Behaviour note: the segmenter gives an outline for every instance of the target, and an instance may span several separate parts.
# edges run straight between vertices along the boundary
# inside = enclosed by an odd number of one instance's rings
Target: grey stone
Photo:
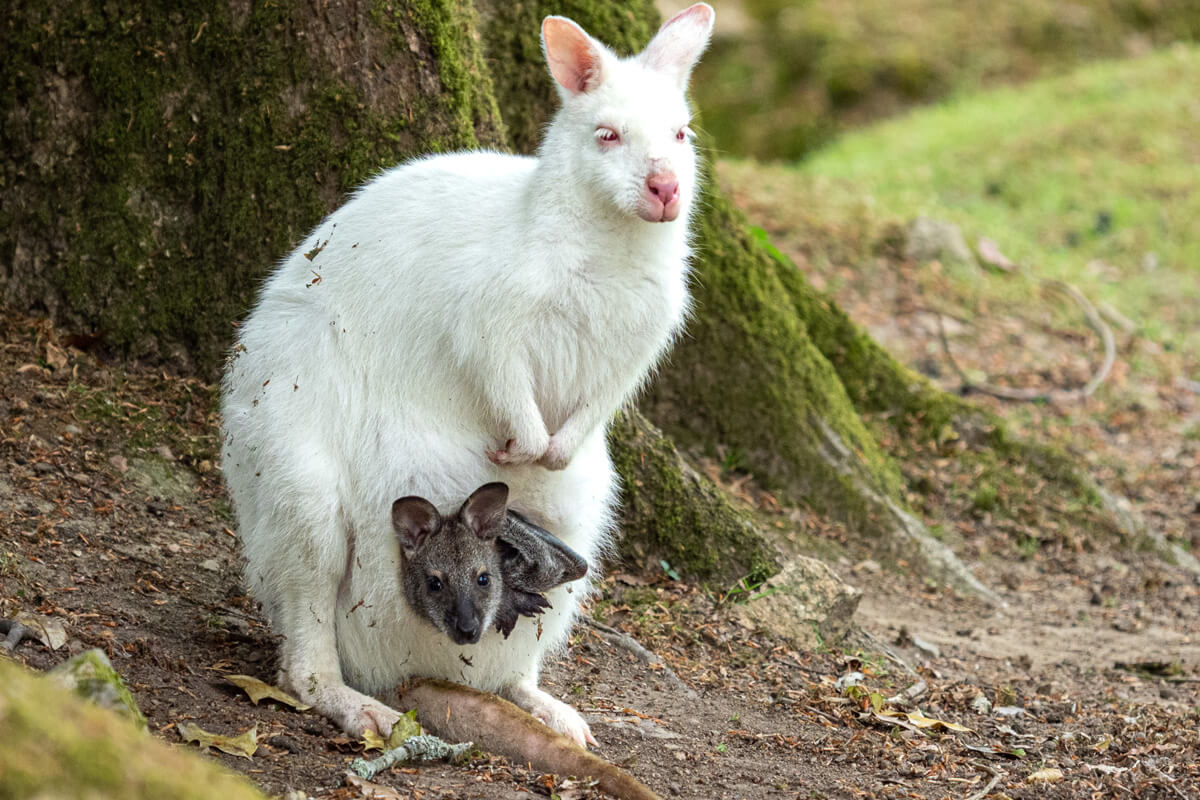
[[[923,216],[917,218],[910,224],[905,249],[905,258],[916,262],[940,261],[944,266],[978,268],[975,258],[966,242],[960,229],[955,224]]]
[[[764,630],[794,641],[798,646],[811,648],[823,643],[833,643],[842,639],[850,629],[853,617],[861,597],[861,591],[843,582],[822,562],[809,557],[799,556],[788,561],[780,572],[761,586],[750,600],[733,606],[738,621],[750,628]]]
[[[117,712],[131,719],[138,727],[145,729],[146,721],[130,691],[103,651],[99,649],[92,649],[83,652],[60,664],[50,671],[49,676],[61,686],[100,706]]]

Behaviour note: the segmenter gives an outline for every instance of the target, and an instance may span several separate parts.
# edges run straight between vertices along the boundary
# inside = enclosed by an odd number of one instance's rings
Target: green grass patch
[[[794,159],[824,145],[842,131],[912,106],[990,86],[1017,83],[1064,72],[1086,62],[1138,52],[1173,41],[1193,41],[1200,37],[1200,7],[1188,0],[1078,0],[1069,4],[1042,0],[957,0],[805,0],[748,0],[742,4],[741,24],[733,31],[720,30],[712,48],[700,64],[693,87],[707,128],[727,152],[766,158]]]
[[[1106,303],[1134,321],[1140,333],[1170,350],[1200,352],[1200,191],[1200,103],[1200,49],[1180,46],[1137,60],[1092,65],[1071,75],[1018,88],[1001,89],[915,113],[848,136],[786,175],[774,175],[780,204],[805,216],[814,235],[814,261],[854,262],[869,269],[867,256],[886,245],[896,226],[922,214],[957,223],[973,246],[981,235],[994,239],[1006,255],[1024,268],[1020,276],[959,277],[962,291],[1017,301],[1029,295],[1038,279],[1055,278],[1074,284],[1095,302]]]

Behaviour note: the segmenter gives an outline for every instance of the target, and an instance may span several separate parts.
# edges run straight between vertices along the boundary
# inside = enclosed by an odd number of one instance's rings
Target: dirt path
[[[578,629],[568,654],[548,667],[548,686],[587,715],[604,754],[669,798],[848,797],[976,798],[989,785],[993,797],[1192,797],[1200,794],[1200,581],[1146,556],[1042,553],[1019,563],[993,557],[978,565],[980,577],[1000,590],[1009,605],[1001,610],[865,565],[840,564],[844,578],[866,590],[860,616],[865,633],[844,648],[804,653],[740,626],[703,590],[653,575],[611,576],[594,611],[665,657],[692,692],[686,692],[585,626]],[[21,320],[5,322],[0,377],[0,618],[24,611],[57,618],[65,624],[69,641],[56,652],[33,640],[18,646],[16,658],[42,670],[87,647],[102,647],[129,682],[156,735],[177,743],[176,723],[189,720],[218,733],[237,733],[257,724],[260,747],[252,759],[211,755],[276,794],[292,788],[325,799],[364,796],[344,783],[345,766],[361,747],[316,716],[269,705],[254,706],[222,676],[241,672],[272,680],[274,642],[241,589],[237,540],[211,454],[215,451],[212,388],[193,380],[106,365],[68,346],[42,322]],[[403,797],[489,798],[598,796],[591,788],[480,756],[463,765],[394,770],[377,778]],[[871,713],[874,693],[882,711],[914,711],[971,728],[973,734],[900,727]],[[983,710],[979,699],[1020,710]],[[1117,661],[1141,665],[1142,672],[1114,669]]]

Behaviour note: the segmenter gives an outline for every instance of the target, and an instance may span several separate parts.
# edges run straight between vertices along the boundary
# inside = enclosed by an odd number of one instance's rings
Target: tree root
[[[4,650],[12,653],[22,640],[26,638],[36,638],[35,632],[15,620],[0,619],[0,634],[4,634],[5,638],[0,643],[0,650]]]
[[[1116,354],[1115,340],[1110,328],[1093,304],[1075,286],[1059,280],[1044,279],[1039,283],[1044,288],[1064,294],[1079,306],[1089,327],[1101,338],[1104,348],[1104,359],[1084,387],[1073,390],[1060,390],[1022,389],[996,385],[987,381],[979,382],[973,381],[960,366],[954,358],[946,335],[942,312],[935,310],[940,344],[948,362],[962,382],[962,393],[976,392],[1007,400],[1028,402],[1068,400],[1081,400],[1091,396],[1107,378],[1115,362]]]
[[[646,648],[631,636],[584,615],[583,622],[590,627],[597,636],[631,653],[645,664],[658,667],[655,671],[661,673],[673,687],[683,692],[690,698],[695,698],[699,696],[697,692],[681,680],[662,658]]]

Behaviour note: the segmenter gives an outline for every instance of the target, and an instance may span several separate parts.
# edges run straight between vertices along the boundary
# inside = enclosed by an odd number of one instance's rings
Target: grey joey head
[[[403,565],[401,580],[405,597],[412,609],[458,644],[474,644],[494,621],[501,602],[501,557],[495,542],[505,522],[508,489],[504,483],[488,483],[473,492],[455,515],[443,518],[431,502],[421,497],[404,497],[395,501],[392,510],[393,527],[399,542]]]

